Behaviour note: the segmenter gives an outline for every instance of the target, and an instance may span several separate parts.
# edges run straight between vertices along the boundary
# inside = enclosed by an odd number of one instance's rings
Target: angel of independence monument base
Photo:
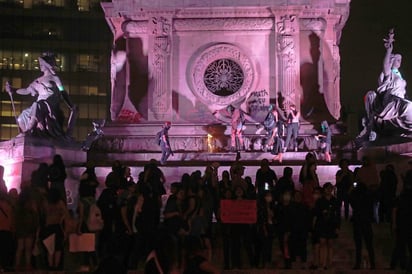
[[[110,120],[102,130],[97,123],[96,138],[88,152],[82,151],[80,144],[51,142],[46,138],[18,137],[0,144],[0,156],[6,169],[6,181],[11,180],[8,186],[20,188],[20,184],[29,182],[31,173],[40,162],[50,162],[55,153],[62,155],[68,169],[68,181],[74,183],[71,192],[75,195],[77,183],[86,161],[91,159],[97,167],[96,172],[103,183],[114,160],[119,160],[131,166],[134,174],[138,174],[142,164],[153,158],[160,159],[160,147],[156,144],[155,136],[165,121],[171,121],[172,127],[169,132],[172,149],[175,153],[163,170],[170,181],[179,180],[181,174],[198,169],[207,161],[232,162],[237,155],[230,152],[231,122],[224,119],[228,108],[240,109],[249,115],[254,122],[247,122],[244,134],[244,146],[246,151],[241,153],[242,161],[253,163],[253,168],[247,169],[245,175],[253,176],[261,159],[272,157],[269,152],[262,152],[262,142],[265,134],[260,125],[268,113],[269,105],[285,111],[294,105],[301,115],[298,148],[299,152],[287,152],[284,158],[287,164],[296,169],[296,174],[305,154],[317,146],[314,135],[318,133],[322,121],[328,121],[335,135],[339,137],[340,95],[340,66],[339,43],[342,30],[349,15],[349,0],[302,0],[286,1],[280,0],[242,1],[216,0],[202,1],[171,1],[116,0],[102,3],[107,21],[113,33],[113,49],[111,57],[111,93]],[[357,157],[372,153],[386,160],[388,155],[411,157],[411,142],[360,149]],[[333,181],[337,166],[324,165],[317,167],[321,181]],[[335,151],[344,149],[339,143],[335,143]],[[281,173],[282,166],[276,166],[277,172]],[[350,145],[348,151],[355,152]]]
[[[105,136],[95,144],[93,157],[97,160],[109,155],[120,160],[147,160],[154,157],[151,152],[160,151],[153,139],[164,121],[172,121],[170,133],[171,147],[176,152],[173,160],[218,160],[226,157],[230,141],[230,124],[216,118],[216,114],[224,113],[228,105],[241,109],[258,122],[264,121],[270,103],[287,110],[290,105],[296,105],[301,114],[299,150],[310,150],[314,147],[313,135],[317,132],[322,120],[337,121],[340,115],[340,66],[339,43],[342,29],[349,15],[349,0],[243,1],[147,1],[115,0],[102,4],[107,21],[114,35],[111,68],[112,83],[110,112],[112,122],[105,127]],[[251,150],[260,151],[262,132],[254,123],[247,124],[244,134],[246,151]],[[264,157],[263,153],[242,153],[242,160],[250,158],[256,159]],[[290,158],[303,158],[291,152]],[[132,152],[148,152],[137,154]]]

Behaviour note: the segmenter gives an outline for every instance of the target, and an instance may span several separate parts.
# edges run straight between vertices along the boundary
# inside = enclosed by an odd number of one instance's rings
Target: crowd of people
[[[333,269],[334,241],[338,238],[341,222],[350,219],[353,226],[353,236],[355,248],[354,269],[362,268],[362,241],[365,245],[369,256],[369,268],[375,269],[372,223],[390,222],[395,237],[394,248],[389,268],[411,269],[412,239],[412,166],[403,177],[402,191],[397,195],[398,181],[394,166],[388,165],[378,174],[376,167],[368,158],[363,159],[362,166],[352,171],[348,160],[341,159],[335,182],[320,182],[316,170],[316,157],[309,152],[301,168],[298,182],[294,182],[293,169],[286,166],[280,179],[271,167],[268,160],[263,159],[254,179],[244,175],[245,167],[239,162],[234,162],[229,169],[220,173],[217,161],[208,165],[203,173],[199,170],[183,174],[179,182],[168,182],[155,160],[148,162],[135,180],[131,175],[131,168],[114,161],[111,172],[106,176],[103,191],[97,195],[96,189],[104,182],[99,182],[93,164],[88,164],[79,181],[77,205],[73,211],[67,205],[65,184],[66,174],[64,162],[60,155],[56,155],[51,165],[43,163],[33,172],[31,182],[18,193],[16,189],[7,189],[3,179],[4,167],[0,169],[0,270],[44,269],[59,270],[64,268],[70,235],[90,234],[94,236],[93,248],[79,253],[80,270],[98,273],[124,273],[128,270],[144,269],[146,273],[219,273],[224,269],[261,268]],[[221,217],[221,200],[256,200],[256,223],[224,223]],[[220,244],[223,252],[223,265],[216,264],[215,247]],[[162,205],[162,196],[169,194],[166,202]],[[274,254],[274,245],[276,241],[279,248]],[[343,204],[343,217],[340,211]]]

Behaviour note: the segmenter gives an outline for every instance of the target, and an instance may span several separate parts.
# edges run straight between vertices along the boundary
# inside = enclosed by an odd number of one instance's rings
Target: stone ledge
[[[410,160],[410,157],[412,157],[412,141],[401,143],[396,144],[380,145],[375,146],[363,147],[358,150],[357,155],[358,160],[361,160],[363,156],[368,156],[373,158],[377,161],[383,161],[385,162],[395,158],[399,160],[403,159],[406,161]]]

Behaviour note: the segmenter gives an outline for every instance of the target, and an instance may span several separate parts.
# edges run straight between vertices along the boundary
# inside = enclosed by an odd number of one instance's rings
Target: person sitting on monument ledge
[[[393,54],[394,32],[392,28],[385,40],[384,38],[384,45],[386,49],[386,53],[383,62],[383,70],[379,78],[379,86],[376,91],[369,91],[365,97],[365,109],[367,113],[367,120],[365,136],[359,136],[370,139],[368,141],[375,141],[378,134],[392,135],[393,133],[401,135],[412,135],[412,101],[405,99],[406,89],[406,82],[399,70],[401,65],[402,57],[400,54]]]
[[[20,133],[38,133],[55,138],[66,137],[70,137],[73,130],[75,119],[75,113],[77,108],[71,101],[68,95],[55,71],[56,65],[55,54],[47,52],[38,57],[40,70],[44,74],[36,79],[26,88],[14,89],[9,82],[6,82],[5,91],[12,97],[13,92],[22,95],[26,95],[37,96],[36,100],[30,107],[26,109],[18,116],[17,121]],[[68,121],[66,133],[63,129],[64,114],[60,108],[60,102],[61,96],[69,108],[70,112],[70,116]]]

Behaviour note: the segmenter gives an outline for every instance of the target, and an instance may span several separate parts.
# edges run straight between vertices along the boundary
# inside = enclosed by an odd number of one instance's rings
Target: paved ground
[[[264,274],[275,273],[279,274],[298,273],[334,273],[338,274],[343,273],[352,273],[356,274],[365,273],[375,273],[379,274],[394,273],[403,273],[400,271],[394,271],[388,270],[389,262],[393,245],[389,224],[375,224],[373,229],[375,234],[374,240],[376,257],[376,270],[363,269],[359,270],[352,270],[354,262],[354,246],[352,238],[352,227],[350,222],[343,221],[341,231],[339,237],[336,241],[335,248],[334,264],[332,268],[327,270],[313,270],[301,269],[295,263],[294,269],[290,270],[282,269],[281,257],[277,240],[275,239],[273,248],[274,254],[274,264],[271,268],[265,269],[252,269],[230,270],[221,271],[222,273],[239,274]],[[66,269],[70,270],[65,272],[47,272],[43,271],[33,272],[15,272],[21,274],[29,274],[34,273],[38,274],[59,273],[65,274],[74,273],[81,273],[76,271],[76,267],[79,262],[78,258],[69,254],[67,258],[66,265],[71,265]],[[223,252],[221,246],[221,241],[217,241],[213,253],[213,262],[220,267],[223,265]],[[365,250],[364,252],[364,260],[363,264],[368,268],[368,262]],[[312,259],[310,243],[308,244],[309,258],[309,263]],[[139,274],[144,272],[140,271],[130,271],[129,274]]]

